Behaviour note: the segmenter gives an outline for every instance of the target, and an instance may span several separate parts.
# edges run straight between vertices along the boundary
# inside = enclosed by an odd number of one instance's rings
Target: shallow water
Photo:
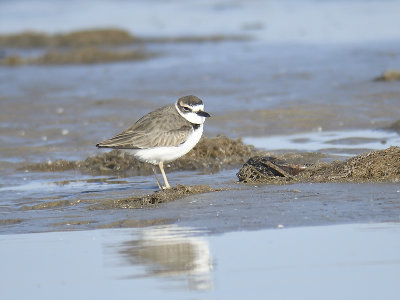
[[[18,1],[2,0],[0,12],[0,32],[11,32],[29,30],[56,32],[113,25],[117,27],[126,28],[134,33],[147,36],[224,34],[242,32],[249,32],[258,38],[269,42],[332,43],[345,43],[393,40],[399,38],[400,22],[398,18],[399,1],[376,1],[338,0],[334,1],[316,0],[285,1],[275,0],[264,1],[228,0],[216,0],[210,1],[198,0],[186,1],[174,0],[166,2],[154,0],[150,1],[116,1],[94,1],[48,1],[44,0],[26,1]]]
[[[217,42],[155,43],[123,46],[124,50],[139,49],[160,55],[149,60],[89,65],[36,65],[12,67],[0,66],[0,266],[0,299],[74,299],[78,298],[121,299],[145,298],[182,299],[294,299],[397,299],[399,294],[400,262],[400,188],[399,183],[342,183],[274,185],[238,185],[236,174],[240,166],[212,174],[196,171],[167,172],[171,185],[209,185],[221,191],[194,195],[142,209],[99,209],[96,204],[153,193],[157,188],[153,176],[93,175],[77,171],[49,172],[30,171],[24,166],[37,162],[52,162],[58,159],[77,161],[101,153],[94,145],[124,129],[144,114],[185,94],[195,94],[204,100],[206,109],[212,116],[205,125],[206,136],[223,134],[271,152],[321,152],[333,159],[344,159],[356,154],[400,144],[398,131],[382,130],[400,118],[400,86],[398,82],[377,82],[373,80],[388,69],[400,69],[399,1],[323,1],[311,0],[289,1],[202,1],[17,1],[1,0],[0,5],[0,33],[28,30],[55,32],[104,27],[120,27],[142,37],[210,36],[245,35],[251,39]],[[28,58],[43,53],[44,49],[5,49],[0,49],[0,58],[13,53]]]
[[[0,115],[0,169],[3,163],[35,162],[59,159],[81,159],[100,152],[93,146],[98,142],[113,135],[129,126],[142,115],[159,106],[173,102],[181,95],[193,93],[204,99],[206,108],[213,116],[205,125],[205,134],[210,136],[222,133],[230,137],[264,136],[325,131],[345,132],[349,130],[374,129],[387,126],[398,119],[400,90],[397,82],[373,82],[371,81],[390,65],[400,65],[400,56],[381,56],[379,52],[395,52],[396,44],[373,46],[381,49],[371,50],[368,45],[348,46],[326,46],[313,49],[309,46],[289,47],[284,45],[271,47],[266,44],[251,41],[200,44],[194,43],[171,46],[153,46],[168,52],[165,56],[145,62],[120,63],[90,66],[24,66],[16,68],[0,67],[1,108]],[[235,73],[238,68],[244,70],[239,74]],[[310,51],[316,52],[311,58]],[[345,59],[345,64],[337,64]]]
[[[250,137],[242,139],[245,143],[253,145],[258,148],[271,150],[310,151],[320,152],[332,155],[342,155],[352,156],[357,153],[364,152],[371,150],[378,150],[393,146],[400,146],[400,136],[395,132],[391,132],[380,130],[348,130],[346,131],[320,131],[296,134],[292,135],[283,135],[264,137]]]
[[[243,231],[219,235],[210,235],[189,227],[167,226],[151,227],[140,229],[114,229],[90,231],[11,235],[0,235],[0,258],[3,276],[0,285],[3,299],[45,299],[98,298],[129,299],[133,298],[194,299],[241,299],[248,297],[255,299],[275,298],[286,299],[298,298],[319,299],[397,299],[400,291],[397,280],[400,276],[400,227],[398,223],[358,224],[274,229],[248,232]]]
[[[0,212],[0,232],[5,233],[95,228],[123,219],[124,213],[88,213],[87,207],[95,201],[148,193],[157,189],[152,176],[139,176],[124,178],[85,175],[78,172],[38,172],[24,171],[24,165],[35,162],[51,162],[57,159],[78,160],[103,152],[93,147],[96,143],[121,131],[145,113],[161,105],[169,103],[184,94],[196,94],[204,99],[206,108],[213,116],[205,125],[205,134],[211,136],[222,133],[230,137],[242,137],[245,142],[269,151],[320,151],[342,157],[399,144],[398,133],[375,129],[388,126],[400,117],[400,85],[396,82],[372,82],[373,78],[390,66],[399,64],[400,55],[388,55],[384,53],[398,53],[397,43],[313,47],[307,46],[270,45],[257,41],[201,44],[153,45],[155,49],[165,51],[166,55],[146,62],[105,64],[90,66],[24,66],[16,68],[0,67],[0,189],[1,193]],[[212,176],[200,176],[196,172],[168,173],[170,183],[230,185],[235,181],[237,169]],[[21,207],[56,201],[70,201],[71,206],[63,202],[50,209],[20,211]],[[51,224],[67,224],[71,218],[80,224],[72,226]],[[357,198],[360,193],[358,189],[354,193]],[[355,196],[350,193],[341,198]]]

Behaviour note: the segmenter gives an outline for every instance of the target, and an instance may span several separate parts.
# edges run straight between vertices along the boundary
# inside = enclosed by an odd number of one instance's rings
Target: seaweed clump
[[[383,150],[379,150],[366,153],[353,157],[343,162],[334,162],[330,164],[324,164],[310,168],[299,176],[299,180],[305,181],[322,182],[383,182],[387,181],[392,182],[400,182],[400,147],[393,146]]]
[[[18,48],[30,48],[53,47],[80,47],[93,46],[116,45],[126,45],[134,42],[138,39],[125,30],[111,28],[112,29],[96,29],[75,31],[70,33],[49,35],[45,33],[28,31],[16,34],[4,35],[0,35],[0,46]]]
[[[400,70],[387,70],[380,76],[374,79],[376,81],[399,81],[400,79]]]
[[[396,121],[387,127],[383,128],[383,129],[387,130],[396,131],[398,133],[400,133],[400,120],[398,120]]]
[[[84,64],[103,63],[119,61],[129,61],[149,59],[159,55],[159,53],[150,52],[145,50],[145,45],[151,43],[215,42],[219,42],[227,40],[238,41],[248,40],[249,36],[237,35],[184,36],[182,37],[148,37],[146,38],[134,36],[125,30],[114,28],[106,28],[102,29],[96,29],[80,30],[67,33],[49,34],[38,32],[29,31],[15,34],[0,35],[0,47],[8,48],[7,54],[0,58],[0,65],[13,66],[28,64],[43,64],[47,65],[72,64]],[[43,49],[42,55],[31,57],[28,55],[23,55],[12,53],[14,48],[27,49]],[[137,50],[122,51],[121,45],[130,47],[135,46]]]
[[[281,172],[272,172],[270,167],[265,162],[265,158],[252,158],[245,164],[237,174],[239,181],[247,183],[274,183],[319,182],[400,182],[400,147],[394,146],[383,150],[374,151],[355,156],[345,161],[336,161],[329,163],[318,163],[309,166],[300,172],[288,176]],[[284,162],[279,162],[280,166],[285,166]]]
[[[136,196],[118,199],[108,199],[96,204],[89,207],[93,210],[110,209],[133,209],[150,207],[154,207],[160,205],[158,204],[169,202],[186,197],[192,195],[211,192],[220,191],[221,189],[213,188],[207,185],[197,185],[193,186],[181,185],[177,185],[173,188],[162,191],[157,191],[153,193],[143,196]]]
[[[38,57],[34,57],[24,58],[17,55],[11,55],[3,59],[2,64],[10,66],[15,66],[24,64],[39,65],[52,65],[75,64],[86,64],[105,63],[123,61],[128,61],[143,60],[151,58],[157,55],[156,53],[149,53],[142,50],[119,51],[105,50],[93,47],[85,47],[81,48],[76,48],[65,50],[51,50]]]
[[[268,181],[270,182],[277,179],[279,181],[284,178],[286,180],[292,180],[294,175],[296,175],[306,168],[302,165],[296,165],[290,164],[283,160],[279,160],[275,157],[265,156],[257,156],[249,159],[243,166],[237,174],[239,181],[247,183],[248,182]]]
[[[219,171],[224,168],[231,168],[239,166],[248,160],[248,158],[259,153],[253,146],[243,144],[240,139],[234,140],[224,136],[219,136],[211,138],[203,137],[199,142],[189,153],[175,161],[165,164],[169,171],[185,170],[189,171],[198,170],[208,173],[214,173]],[[118,150],[112,150],[112,151],[89,157],[83,161],[75,161],[57,160],[53,162],[45,162],[28,165],[23,168],[27,170],[38,171],[48,171],[52,172],[57,171],[75,170],[96,175],[108,175],[112,174],[125,175],[145,175],[152,174],[151,165],[139,161],[125,152]]]
[[[209,173],[214,173],[219,171],[224,168],[235,167],[240,165],[257,152],[252,146],[244,145],[241,140],[234,140],[224,136],[217,136],[219,137],[209,138],[203,137],[197,145],[186,155],[176,160],[166,164],[169,171],[185,170],[188,171],[199,170]],[[137,160],[132,156],[124,152],[118,150],[114,150],[110,152],[87,158],[82,164],[81,170],[87,171],[98,174],[125,173],[140,175],[152,174],[152,170],[150,165]]]
[[[68,200],[64,200],[48,201],[33,205],[25,205],[20,207],[19,210],[23,211],[36,210],[57,209],[79,205],[81,204],[88,205],[88,209],[93,210],[118,209],[130,209],[149,208],[156,207],[162,203],[170,202],[179,199],[189,196],[199,194],[227,190],[222,188],[214,188],[208,185],[196,185],[192,186],[179,184],[171,188],[161,191],[156,191],[146,195],[133,196],[115,199],[106,199],[92,200],[88,199]],[[120,224],[117,222],[107,225],[109,227],[137,227],[141,224],[139,221],[134,221],[130,222],[123,222],[126,224]],[[13,220],[0,220],[0,225],[4,225],[18,223],[24,221],[19,219]],[[66,222],[53,224],[56,226],[68,224],[73,225],[82,225],[83,221],[77,221],[73,222],[70,221]]]
[[[74,31],[67,33],[48,34],[42,32],[28,31],[14,34],[0,35],[0,46],[14,48],[43,48],[54,47],[58,48],[65,47],[109,46],[115,46],[128,45],[134,43],[193,43],[212,42],[235,41],[246,41],[252,39],[247,35],[217,35],[195,36],[161,37],[141,37],[135,36],[125,30],[116,28],[105,28],[101,29],[90,29]]]
[[[4,57],[0,62],[1,64],[9,66],[16,66],[26,64],[52,65],[69,64],[85,64],[104,63],[120,61],[124,61],[143,60],[151,58],[159,54],[146,51],[141,47],[135,50],[122,50],[115,47],[136,43],[140,40],[133,36],[127,31],[119,29],[94,29],[92,30],[84,30],[61,34],[57,34],[51,35],[43,33],[33,32],[26,32],[18,34],[6,35],[0,35],[0,46],[12,48],[43,48],[43,53],[38,56],[22,56],[15,54],[11,54]]]
[[[211,138],[203,137],[199,142],[189,153],[177,160],[168,164],[172,169],[203,170],[206,172],[217,172],[223,169],[223,168],[236,167],[242,164],[251,156],[260,153],[253,146],[244,144],[240,139],[231,139],[220,134],[219,136]]]
[[[22,59],[20,63],[35,64],[48,64],[52,65],[59,64],[86,64],[103,63],[121,61],[144,60],[155,56],[155,54],[147,53],[139,50],[125,51],[122,52],[118,51],[102,50],[97,48],[91,47],[86,47],[84,48],[80,48],[67,51],[52,51],[48,52],[41,56],[36,58]]]

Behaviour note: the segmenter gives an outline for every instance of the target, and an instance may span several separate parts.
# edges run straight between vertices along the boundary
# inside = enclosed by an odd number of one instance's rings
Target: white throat
[[[183,113],[178,109],[177,103],[175,103],[175,107],[179,114],[191,123],[196,124],[202,124],[204,123],[206,118],[198,115],[195,112],[198,111],[202,110],[204,109],[204,105],[199,105],[194,107],[193,110],[194,112]]]

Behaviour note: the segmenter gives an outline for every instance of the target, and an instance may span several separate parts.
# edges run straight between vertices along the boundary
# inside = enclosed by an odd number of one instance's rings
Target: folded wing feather
[[[132,126],[128,128],[121,133],[111,138],[96,145],[97,147],[102,148],[127,149],[140,149],[158,147],[177,146],[184,142],[193,130],[193,128],[189,122],[181,117],[176,111],[175,107],[165,106],[144,116],[140,119]],[[166,112],[162,113],[164,109]]]

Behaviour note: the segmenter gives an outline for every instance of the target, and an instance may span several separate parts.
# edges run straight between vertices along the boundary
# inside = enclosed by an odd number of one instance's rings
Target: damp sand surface
[[[194,227],[217,233],[241,230],[268,228],[274,228],[281,225],[289,227],[311,225],[349,223],[398,221],[400,213],[399,199],[400,193],[399,184],[395,182],[377,183],[296,183],[283,185],[265,184],[237,184],[235,179],[237,170],[225,170],[215,174],[201,174],[197,172],[175,172],[170,174],[170,182],[178,182],[186,184],[174,186],[171,191],[159,192],[152,176],[135,176],[122,179],[104,176],[96,181],[80,174],[80,180],[73,179],[78,175],[69,172],[53,173],[50,180],[32,179],[30,183],[12,189],[13,197],[2,199],[1,233],[14,233],[75,230],[120,227],[139,227],[163,224],[175,224]],[[2,194],[10,194],[10,189],[2,187]],[[40,177],[40,173],[34,172],[27,176]]]
[[[82,161],[60,161],[29,164],[9,173],[6,178],[11,184],[0,186],[3,195],[1,224],[3,232],[30,232],[60,230],[77,230],[116,227],[139,227],[160,224],[180,224],[198,227],[211,232],[218,232],[275,227],[279,225],[294,226],[374,221],[396,221],[400,213],[398,204],[400,148],[396,147],[358,155],[345,161],[337,161],[337,157],[317,152],[299,152],[275,153],[276,157],[290,165],[301,166],[302,172],[290,177],[261,177],[253,174],[254,168],[246,168],[248,157],[262,157],[272,154],[221,135],[214,138],[203,138],[187,156],[167,165],[170,181],[175,183],[170,190],[158,191],[149,167],[126,154],[116,151],[99,154]],[[237,171],[244,164],[243,169]],[[237,179],[245,183],[238,183]]]
[[[397,81],[373,81],[389,65],[398,61],[396,43],[347,46],[322,46],[316,50],[306,45],[295,47],[268,45],[254,41],[228,41],[220,43],[151,44],[150,49],[166,51],[168,55],[144,61],[82,66],[21,66],[16,68],[0,67],[1,104],[0,185],[0,230],[1,234],[94,229],[113,227],[137,227],[166,224],[200,227],[214,233],[250,229],[274,228],[279,225],[296,226],[367,222],[399,221],[400,211],[399,182],[319,183],[298,182],[287,185],[255,184],[238,184],[236,174],[244,163],[257,151],[267,151],[271,156],[291,152],[302,158],[299,163],[342,161],[358,154],[399,145],[398,130],[400,91]],[[120,132],[145,113],[161,105],[167,104],[184,94],[196,94],[205,100],[206,108],[213,116],[205,125],[205,134],[210,140],[222,133],[230,138],[200,144],[202,151],[191,153],[166,168],[167,175],[178,197],[161,197],[149,168],[135,163],[121,153],[97,150],[95,144]],[[236,146],[241,144],[222,141],[235,141],[239,136],[249,148]],[[232,62],[242,65],[245,71],[238,74]],[[318,55],[308,56],[311,49]],[[367,68],[365,61],[372,62]],[[343,60],[350,63],[337,64]]]

